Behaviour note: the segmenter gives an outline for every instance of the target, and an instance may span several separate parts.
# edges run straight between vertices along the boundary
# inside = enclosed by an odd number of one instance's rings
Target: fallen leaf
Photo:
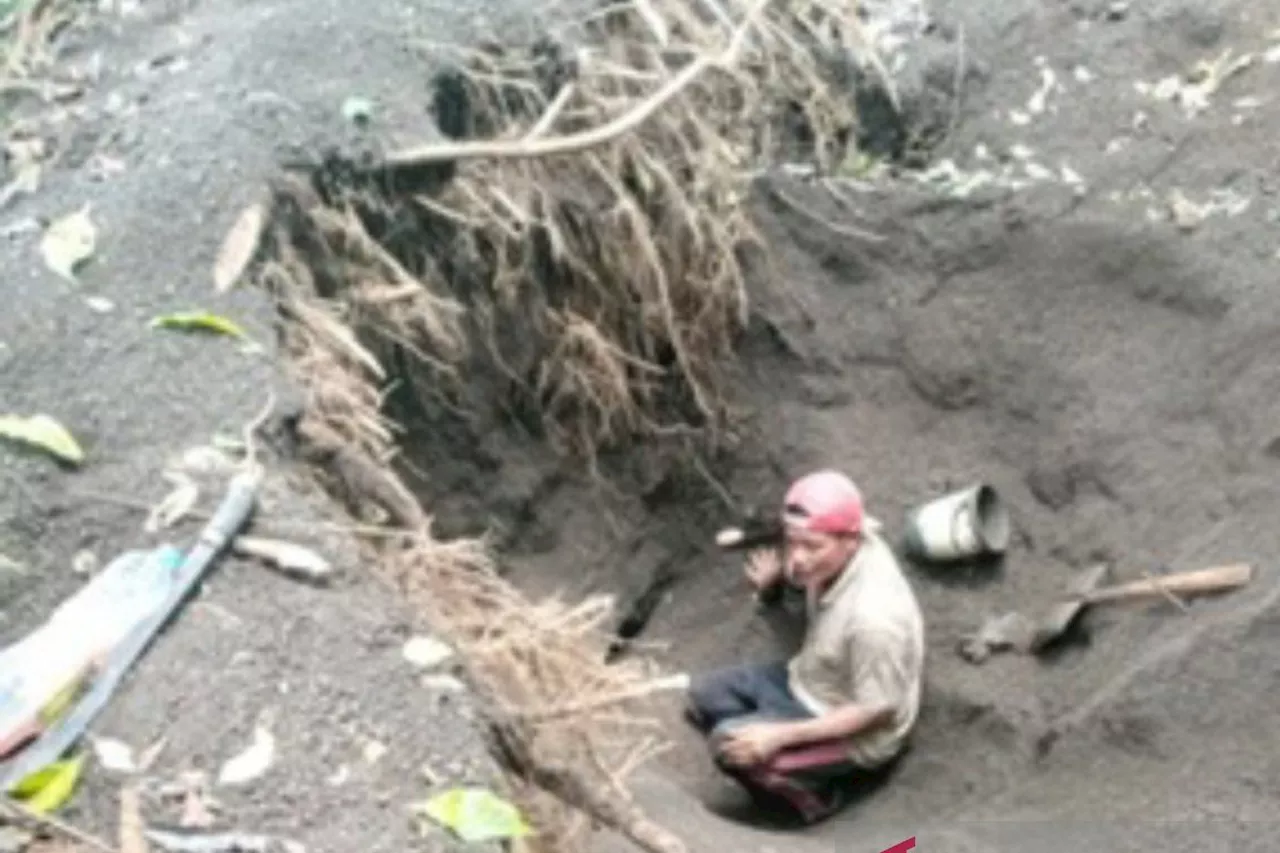
[[[174,313],[153,318],[150,323],[151,328],[161,328],[185,331],[201,331],[224,335],[241,339],[247,339],[247,335],[239,325],[229,319],[208,312],[193,311]]]
[[[254,741],[248,748],[229,760],[222,766],[218,779],[218,784],[224,786],[245,784],[254,780],[263,775],[273,763],[275,752],[275,738],[264,726],[257,726],[254,732]]]
[[[449,829],[465,842],[480,842],[498,839],[512,839],[531,834],[531,829],[515,806],[488,790],[481,788],[455,788],[437,794],[421,805],[420,809],[427,816]]]
[[[213,270],[215,290],[220,293],[224,293],[234,287],[256,254],[262,236],[265,219],[262,205],[255,203],[246,208],[238,217],[225,236],[218,253]]]
[[[134,756],[132,747],[119,740],[108,738],[93,738],[92,745],[98,763],[111,772],[130,774],[137,772],[139,768]]]
[[[85,754],[82,753],[73,758],[56,762],[26,777],[11,789],[10,793],[17,799],[21,800],[30,811],[40,815],[45,815],[53,812],[65,805],[74,792],[84,766]]]
[[[35,446],[66,462],[77,464],[83,461],[84,455],[83,450],[69,431],[53,418],[42,414],[26,417],[10,414],[0,416],[0,438],[6,438]]]
[[[199,498],[199,487],[196,482],[186,475],[178,472],[166,472],[162,475],[173,485],[173,489],[157,504],[152,507],[144,524],[144,530],[150,534],[166,529],[179,522],[193,510]]]
[[[141,814],[140,796],[136,787],[129,785],[120,790],[120,803],[118,825],[119,853],[148,853],[149,847],[145,834],[145,826]]]
[[[46,264],[51,270],[72,283],[76,282],[76,270],[95,253],[97,238],[97,229],[90,216],[90,205],[86,204],[77,211],[52,222],[45,232],[40,244],[40,248]]]
[[[430,668],[438,665],[452,657],[454,653],[452,648],[446,644],[429,636],[416,636],[407,641],[402,649],[403,657],[413,665],[422,668]]]
[[[321,581],[328,579],[333,573],[332,565],[325,558],[313,551],[300,545],[286,541],[247,536],[238,536],[232,543],[233,550],[242,555],[255,557],[286,574],[306,580]]]

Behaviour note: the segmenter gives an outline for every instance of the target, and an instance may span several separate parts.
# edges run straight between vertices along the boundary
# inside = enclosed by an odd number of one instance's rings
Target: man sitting
[[[801,650],[789,661],[726,668],[695,678],[689,689],[689,720],[710,740],[718,766],[760,799],[781,797],[808,823],[823,819],[845,805],[846,782],[859,773],[881,768],[900,753],[916,721],[921,693],[924,652],[924,626],[918,603],[890,547],[865,520],[860,491],[845,474],[822,470],[798,480],[787,492],[784,504],[785,557],[775,549],[755,550],[748,560],[747,577],[758,592],[785,581],[805,591],[807,626]]]

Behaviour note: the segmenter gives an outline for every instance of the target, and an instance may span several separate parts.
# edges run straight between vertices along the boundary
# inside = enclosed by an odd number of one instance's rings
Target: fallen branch
[[[703,73],[714,67],[727,67],[735,62],[748,32],[771,0],[757,0],[734,32],[726,49],[717,54],[703,54],[683,68],[655,93],[634,108],[604,125],[571,135],[548,138],[526,138],[515,141],[494,140],[422,145],[392,153],[384,160],[388,167],[411,167],[467,159],[529,159],[575,153],[599,146],[635,129],[670,101]]]

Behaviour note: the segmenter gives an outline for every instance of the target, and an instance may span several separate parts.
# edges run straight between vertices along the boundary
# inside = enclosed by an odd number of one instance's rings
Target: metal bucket
[[[904,549],[910,557],[934,561],[959,560],[981,556],[1003,554],[1011,537],[1011,526],[1007,510],[995,489],[988,484],[979,484],[942,497],[915,509],[907,515]]]

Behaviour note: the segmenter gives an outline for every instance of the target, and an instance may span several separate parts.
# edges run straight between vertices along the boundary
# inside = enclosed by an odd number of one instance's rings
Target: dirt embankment
[[[1262,62],[1229,82],[1195,118],[1136,84],[1180,74],[1211,49],[1264,52],[1265,8],[1242,2],[1202,12],[1103,7],[966,11],[949,21],[952,43],[962,31],[979,72],[954,74],[967,88],[939,162],[959,164],[929,189],[902,180],[843,181],[835,192],[782,180],[761,187],[753,207],[773,252],[773,265],[751,269],[751,323],[739,342],[732,399],[743,415],[729,454],[684,468],[652,449],[603,459],[608,484],[589,484],[511,414],[500,391],[469,421],[436,409],[405,412],[404,469],[447,535],[496,529],[506,576],[531,593],[614,591],[626,632],[667,647],[658,655],[676,668],[700,668],[780,651],[744,603],[736,568],[707,545],[715,526],[749,504],[768,503],[789,477],[809,467],[836,463],[856,476],[895,537],[906,508],[979,478],[995,484],[1014,509],[1016,544],[997,572],[910,569],[927,609],[930,637],[929,695],[916,746],[891,783],[817,836],[845,841],[857,820],[936,824],[979,818],[1098,820],[1103,836],[1120,837],[1122,820],[1197,817],[1249,847],[1263,842],[1241,821],[1264,815],[1277,759],[1268,746],[1266,692],[1277,676],[1264,645],[1274,616],[1274,496],[1280,369],[1271,353],[1280,325],[1280,299],[1267,284],[1273,259],[1268,144],[1280,116],[1247,100],[1275,85],[1277,66]],[[1180,611],[1171,605],[1094,615],[1088,639],[1046,663],[1003,657],[977,669],[956,657],[954,643],[988,616],[1010,609],[1036,610],[1065,588],[1074,570],[1103,559],[1121,577],[1246,559],[1260,569],[1254,592]],[[662,765],[701,796],[714,790],[700,751],[688,742]],[[1192,217],[1178,199],[1230,196],[1249,198],[1251,204]],[[966,177],[983,186],[967,197],[959,188]],[[1059,850],[1049,835],[1034,849]]]

